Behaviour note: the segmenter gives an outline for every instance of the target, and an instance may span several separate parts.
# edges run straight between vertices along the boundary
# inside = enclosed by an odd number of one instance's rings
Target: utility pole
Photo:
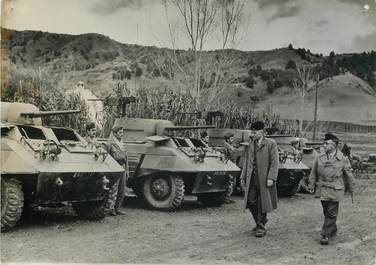
[[[316,139],[317,127],[317,121],[318,103],[318,96],[319,78],[319,72],[317,72],[316,75],[315,95],[315,99],[314,116],[313,133],[313,141],[314,143]]]

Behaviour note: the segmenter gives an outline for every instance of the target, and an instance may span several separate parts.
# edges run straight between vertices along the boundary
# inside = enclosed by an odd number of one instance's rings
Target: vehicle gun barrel
[[[48,116],[59,115],[73,114],[80,113],[80,110],[65,110],[61,111],[47,111],[29,112],[23,112],[19,114],[22,116],[26,116],[31,118],[38,117]]]
[[[209,129],[216,128],[216,126],[208,125],[205,125],[201,126],[169,126],[164,129],[169,130],[181,130],[198,129]]]

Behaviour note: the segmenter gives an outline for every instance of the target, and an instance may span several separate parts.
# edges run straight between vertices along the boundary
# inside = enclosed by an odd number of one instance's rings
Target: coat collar
[[[337,148],[336,153],[334,157],[339,161],[342,160],[344,156],[342,152],[338,149]],[[320,155],[321,160],[322,159],[326,158],[326,154],[324,153]]]
[[[249,142],[251,143],[250,146],[252,146],[252,149],[255,142],[256,144],[256,149],[259,150],[263,148],[265,146],[266,142],[266,138],[264,135],[261,139],[261,143],[259,145],[257,142],[253,141]]]

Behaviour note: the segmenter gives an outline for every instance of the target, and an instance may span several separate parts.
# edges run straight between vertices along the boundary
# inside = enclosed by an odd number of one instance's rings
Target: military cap
[[[227,140],[234,136],[234,134],[229,132],[224,134],[224,139]]]
[[[339,138],[336,136],[330,133],[327,133],[326,135],[325,133],[324,140],[325,141],[331,140],[337,143],[339,142]]]
[[[204,131],[200,133],[201,138],[205,138],[207,135],[208,137],[208,133],[205,131]]]
[[[86,125],[86,131],[90,131],[91,129],[95,128],[95,123],[94,122],[90,122],[90,123]]]
[[[123,129],[123,127],[119,125],[114,125],[111,130],[116,133],[117,132]]]
[[[264,129],[265,125],[263,121],[257,121],[253,123],[252,124],[250,128],[250,129],[255,131],[262,130]]]

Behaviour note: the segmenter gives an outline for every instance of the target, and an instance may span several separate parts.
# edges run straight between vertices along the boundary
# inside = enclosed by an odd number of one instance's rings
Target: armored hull
[[[91,146],[77,133],[73,130],[68,128],[46,127],[41,125],[40,119],[24,119],[22,113],[43,115],[33,105],[18,103],[2,104],[1,143],[1,209],[1,227],[3,231],[15,226],[20,218],[24,206],[31,207],[41,205],[46,206],[51,205],[58,206],[70,202],[77,214],[89,219],[100,219],[104,217],[110,188],[125,171],[112,157],[108,156],[98,148]]]
[[[208,205],[219,205],[223,203],[233,178],[240,173],[240,169],[230,161],[226,160],[221,153],[204,145],[200,140],[178,136],[182,131],[196,129],[192,127],[175,127],[171,122],[164,120],[138,119],[118,119],[115,124],[125,127],[125,136],[124,140],[127,148],[129,165],[129,186],[135,191],[138,196],[144,200],[150,209],[171,210],[178,208],[186,194],[197,195],[198,200]]]

